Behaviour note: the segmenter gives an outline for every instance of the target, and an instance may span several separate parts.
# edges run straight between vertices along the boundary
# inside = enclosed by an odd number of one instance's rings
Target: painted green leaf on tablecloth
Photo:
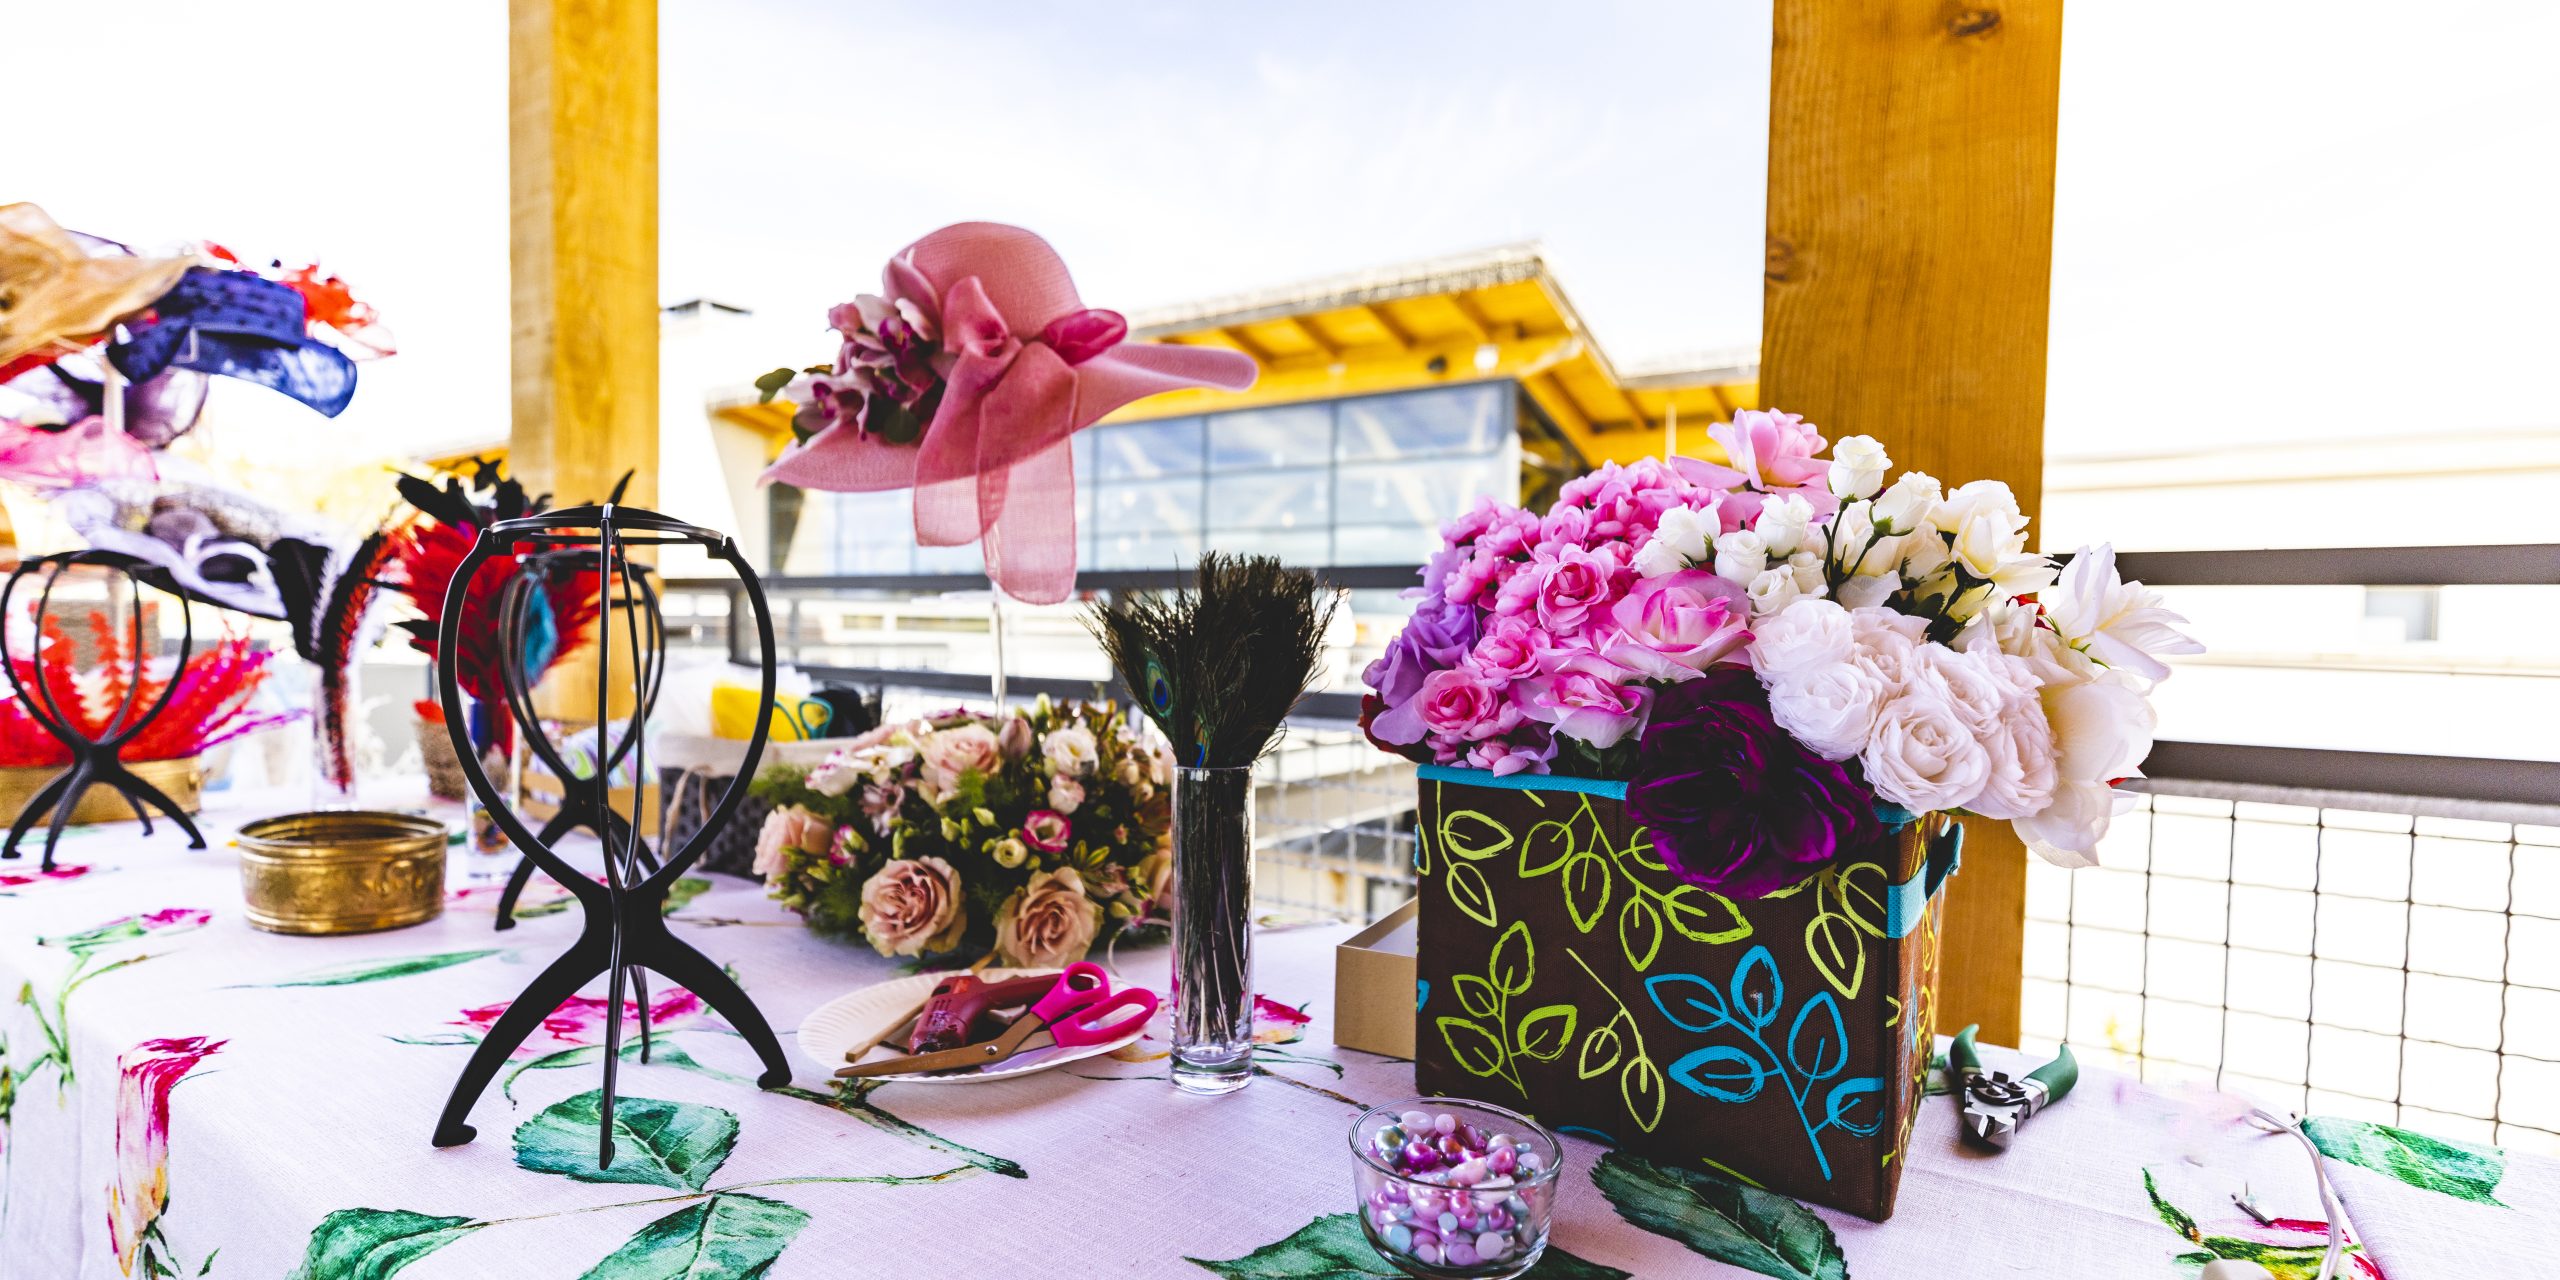
[[[550,1106],[518,1127],[514,1136],[516,1163],[529,1170],[562,1174],[578,1181],[646,1184],[699,1191],[728,1156],[736,1140],[740,1124],[735,1114],[722,1108],[637,1097],[617,1098],[613,1119],[614,1159],[607,1168],[597,1168],[601,1090],[590,1090]]]
[[[2327,1157],[2366,1167],[2414,1186],[2478,1203],[2506,1207],[2494,1197],[2506,1167],[2501,1149],[2431,1137],[2403,1129],[2357,1120],[2316,1116],[2303,1122],[2304,1131]]]
[[[712,882],[705,878],[688,876],[678,879],[669,886],[667,896],[662,905],[662,914],[671,914],[682,909],[696,898],[712,887]]]
[[[581,1066],[596,1062],[601,1057],[601,1046],[581,1044],[517,1063],[502,1077],[502,1093],[511,1102],[516,1101],[511,1088],[525,1072]],[[647,1057],[649,1063],[702,1073],[734,1083],[751,1084],[745,1078],[706,1067],[671,1040],[664,1032],[654,1040]],[[621,1045],[620,1056],[625,1063],[643,1063],[643,1046],[634,1038]]]
[[[1628,1222],[1678,1241],[1707,1258],[1783,1280],[1846,1280],[1850,1272],[1830,1227],[1794,1200],[1700,1170],[1678,1169],[1614,1151],[1607,1153],[1593,1171],[1593,1181]]]
[[[788,1204],[752,1195],[723,1193],[652,1222],[582,1276],[580,1280],[752,1280],[763,1275],[809,1220],[809,1214]]]
[[[312,1233],[301,1264],[289,1280],[387,1280],[410,1264],[477,1229],[479,1224],[466,1217],[432,1216],[401,1210],[353,1208],[329,1213]]]
[[[359,961],[310,970],[296,976],[271,982],[235,985],[256,988],[323,987],[357,984],[417,975],[463,964],[499,954],[502,949],[491,948]]]
[[[1186,1259],[1227,1280],[1390,1280],[1400,1274],[1380,1256],[1365,1236],[1355,1216],[1345,1213],[1318,1218],[1285,1239],[1264,1246],[1240,1258],[1221,1261],[1190,1257]],[[1629,1272],[1596,1264],[1551,1245],[1534,1268],[1525,1274],[1532,1280],[1628,1280]]]

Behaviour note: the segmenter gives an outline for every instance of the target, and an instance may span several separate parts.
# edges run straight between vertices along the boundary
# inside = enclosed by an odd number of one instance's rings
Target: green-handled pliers
[[[1970,1140],[1996,1150],[2006,1150],[2021,1125],[2033,1115],[2067,1095],[2077,1080],[2077,1062],[2066,1045],[2055,1059],[2021,1078],[1983,1068],[1975,1045],[1976,1025],[1968,1025],[1954,1036],[1948,1055],[1949,1071],[1960,1101],[1964,1132]]]

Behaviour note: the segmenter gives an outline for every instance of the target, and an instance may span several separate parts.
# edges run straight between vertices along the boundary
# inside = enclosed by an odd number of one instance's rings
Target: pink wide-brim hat
[[[883,293],[891,302],[909,301],[931,318],[942,339],[935,366],[946,382],[943,400],[918,441],[901,446],[844,421],[786,450],[762,479],[839,493],[915,488],[915,533],[923,546],[963,545],[983,538],[989,576],[1007,593],[1031,603],[1055,603],[1072,593],[1076,565],[1075,494],[1070,436],[1121,406],[1160,392],[1201,387],[1241,390],[1253,385],[1258,367],[1243,353],[1216,347],[1063,340],[1063,335],[1123,331],[1115,314],[1087,311],[1055,249],[1030,230],[992,223],[962,223],[938,230],[899,252],[884,269]]]

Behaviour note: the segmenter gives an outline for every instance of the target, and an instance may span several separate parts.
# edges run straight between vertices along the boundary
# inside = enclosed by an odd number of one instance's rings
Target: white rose
[[[1766,549],[1758,534],[1748,529],[1739,529],[1720,535],[1715,541],[1714,573],[1734,583],[1746,583],[1757,577],[1767,565]]]
[[[1891,692],[1882,685],[1872,670],[1854,663],[1837,663],[1791,674],[1770,687],[1770,704],[1774,721],[1807,748],[1832,761],[1844,760],[1860,754],[1868,745],[1881,704]]]
[[[1754,619],[1780,612],[1798,600],[1802,594],[1792,570],[1782,565],[1767,569],[1748,582],[1746,592]]]
[[[1686,570],[1691,563],[1673,544],[1658,534],[1640,548],[1630,562],[1630,569],[1641,578],[1661,577]]]
[[[1874,503],[1874,519],[1878,527],[1894,533],[1906,533],[1920,528],[1929,521],[1941,498],[1941,486],[1938,480],[1924,472],[1912,471],[1903,474]]]
[[[2096,849],[2116,813],[2133,801],[2103,784],[2065,781],[2056,783],[2049,806],[2034,815],[2013,820],[2013,828],[2035,854],[2067,869],[2097,865]]]
[[[1945,538],[1933,530],[1925,530],[1908,535],[1903,542],[1900,572],[1906,580],[1916,584],[1925,582],[1947,568],[1953,561]]]
[[[1795,577],[1800,592],[1811,597],[1827,594],[1827,578],[1821,552],[1812,548],[1800,549],[1788,557],[1788,564]]]
[[[1799,494],[1763,497],[1761,513],[1753,527],[1768,555],[1774,558],[1790,557],[1804,541],[1813,518],[1811,505]]]
[[[1849,614],[1837,604],[1821,600],[1805,600],[1754,625],[1749,654],[1751,665],[1765,683],[1797,673],[1847,663],[1856,648],[1855,634]]]
[[[1041,748],[1054,773],[1072,777],[1081,777],[1090,773],[1098,762],[1098,744],[1091,731],[1081,725],[1069,725],[1051,731],[1042,739]]]
[[[1932,514],[1932,526],[1951,536],[1951,552],[1954,560],[1976,579],[1991,580],[2013,561],[2024,559],[2027,520],[2020,512],[2014,495],[2003,482],[1987,480],[1969,483],[1948,494]]]
[[[1960,719],[1977,734],[1988,736],[1999,725],[2009,702],[2031,696],[2037,685],[2029,675],[2022,690],[2003,664],[2016,661],[1996,652],[1985,654],[1964,652],[1940,644],[1921,644],[1916,648],[1911,666],[1912,679],[1930,682],[1956,711]]]
[[[1873,520],[1871,504],[1861,501],[1845,505],[1834,519],[1831,526],[1828,548],[1833,561],[1844,569],[1854,568],[1864,557],[1876,539],[1877,533]]]
[[[807,774],[804,782],[810,790],[829,797],[840,797],[847,794],[863,779],[864,771],[844,751],[833,754]]]
[[[1872,437],[1860,435],[1842,438],[1833,447],[1828,486],[1832,493],[1844,499],[1865,499],[1875,493],[1891,463],[1882,445]]]
[[[1897,575],[1889,571],[1884,573],[1854,577],[1843,583],[1837,595],[1840,604],[1852,608],[1869,608],[1882,606],[1902,584]]]
[[[1924,642],[1927,620],[1886,608],[1866,606],[1846,610],[1854,644],[1848,660],[1864,665],[1875,673],[1889,694],[1899,694],[1914,673],[1918,647]]]
[[[1714,514],[1684,506],[1667,509],[1657,521],[1654,537],[1689,562],[1708,559],[1708,549],[1720,529],[1720,518]]]
[[[1916,813],[1952,810],[1968,805],[1985,787],[1992,763],[1987,749],[1934,684],[1916,680],[1880,707],[1873,730],[1861,758],[1866,775],[1879,796]]]
[[[1968,807],[1985,818],[2013,820],[2043,812],[2052,805],[2057,778],[2057,758],[2051,733],[2038,697],[2020,695],[2007,701],[1997,722],[1983,740],[1990,759],[1990,772],[1983,789]]]
[[[2040,699],[2056,753],[2052,803],[2041,812],[2013,820],[2016,831],[2039,855],[2066,867],[2091,865],[2113,815],[2131,801],[2111,788],[2115,779],[2139,775],[2139,765],[2150,749],[2157,718],[2146,697],[2129,677],[2109,671],[2091,679],[2046,684]]]

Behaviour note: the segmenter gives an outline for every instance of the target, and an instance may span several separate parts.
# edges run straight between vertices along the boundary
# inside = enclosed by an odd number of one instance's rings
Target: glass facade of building
[[[1419,564],[1436,545],[1438,527],[1481,495],[1517,500],[1521,462],[1518,387],[1510,381],[1490,381],[1179,418],[1096,426],[1075,436],[1080,564],[1089,569],[1186,569],[1203,549],[1265,554],[1303,565]],[[793,574],[968,573],[983,569],[978,547],[921,548],[914,545],[908,492],[808,495],[792,539],[787,571]]]

